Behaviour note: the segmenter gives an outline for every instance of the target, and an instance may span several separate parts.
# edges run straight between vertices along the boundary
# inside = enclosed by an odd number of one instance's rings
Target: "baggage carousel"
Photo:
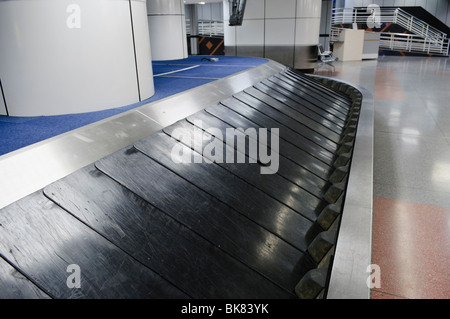
[[[370,298],[370,288],[367,282],[371,257],[373,99],[365,89],[327,78],[309,76],[270,60],[263,65],[85,127],[0,158],[0,173],[12,179],[2,179],[3,207],[0,216],[0,298],[189,299],[286,299]]]

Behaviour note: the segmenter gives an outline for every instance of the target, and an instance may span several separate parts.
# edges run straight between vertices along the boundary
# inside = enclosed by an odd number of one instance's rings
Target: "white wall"
[[[0,76],[10,115],[23,116],[52,115],[95,111],[132,104],[152,96],[154,92],[150,52],[150,43],[147,28],[145,1],[139,0],[126,1],[118,0],[37,0],[31,1],[17,0],[15,1],[0,1]],[[134,16],[132,28],[130,11]]]

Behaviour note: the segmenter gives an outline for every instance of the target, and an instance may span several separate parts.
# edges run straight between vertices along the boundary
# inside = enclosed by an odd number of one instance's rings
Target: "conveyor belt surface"
[[[175,123],[56,182],[0,210],[0,298],[319,298],[324,296],[341,211],[358,112],[358,93],[349,86],[333,87],[290,69],[279,73],[241,92]],[[70,286],[71,265],[79,267],[80,287]],[[247,133],[252,129],[268,129],[269,137],[264,142]],[[251,146],[258,142],[258,149],[267,149],[268,163],[261,152],[252,152]],[[176,161],[187,153],[193,161],[182,163]],[[218,160],[218,154],[233,154],[228,160]],[[226,136],[231,128],[236,135],[231,140]],[[236,140],[245,141],[245,148],[239,148]],[[261,168],[271,169],[270,174],[261,174]],[[180,136],[179,132],[187,132],[190,139]],[[276,158],[279,162],[276,167],[272,167]]]

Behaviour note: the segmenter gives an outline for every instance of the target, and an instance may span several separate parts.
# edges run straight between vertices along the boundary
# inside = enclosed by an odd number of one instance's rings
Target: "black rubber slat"
[[[320,123],[296,111],[270,96],[252,87],[234,95],[235,98],[266,115],[288,127],[300,135],[303,131],[310,132],[314,138],[313,142],[315,142],[321,147],[332,153],[336,151],[338,147],[337,144],[340,140],[340,134],[337,133],[330,128],[330,122],[326,123]]]
[[[290,116],[295,119],[301,116],[305,116],[318,123],[328,128],[337,134],[341,134],[343,130],[342,124],[338,125],[339,124],[333,122],[333,119],[329,119],[322,116],[313,109],[308,108],[303,106],[297,102],[291,99],[279,92],[265,85],[259,83],[252,86],[259,92],[255,92],[249,93],[253,96],[262,100],[266,100],[267,96],[274,99],[278,102],[281,102],[283,106],[287,106],[291,108],[290,112],[283,110],[283,114],[284,113]],[[277,105],[271,103],[274,107]],[[248,93],[249,89],[244,92]]]
[[[333,170],[330,164],[327,164],[313,156],[309,152],[297,147],[281,138],[278,138],[279,150],[280,155],[285,157],[308,170],[312,173],[324,179],[327,179]],[[214,116],[222,121],[231,128],[241,128],[245,130],[248,128],[253,128],[258,127],[255,123],[250,121],[239,114],[236,113],[221,105],[215,105],[205,109],[206,112]],[[273,142],[268,138],[269,148]],[[285,134],[280,133],[280,137]],[[268,127],[269,129],[273,127]]]
[[[36,286],[33,282],[29,280],[8,263],[4,259],[0,258],[0,299],[49,299],[50,297],[44,292]]]
[[[291,93],[295,99],[300,99],[308,103],[308,104],[313,105],[324,111],[329,113],[333,115],[340,120],[345,121],[348,110],[344,110],[335,103],[330,102],[322,98],[317,98],[311,95],[307,90],[299,89],[303,87],[296,87],[293,83],[289,81],[283,80],[275,76],[271,76],[273,77],[268,78],[265,83],[270,83],[270,84],[281,88],[287,92]]]
[[[302,73],[298,72],[293,69],[289,69],[282,73],[295,79],[299,81],[304,85],[309,88],[315,88],[320,89],[321,94],[326,94],[332,99],[340,101],[346,105],[351,105],[352,101],[350,97],[339,91],[334,89],[327,85]]]
[[[45,188],[45,194],[65,209],[142,263],[160,275],[178,288],[194,298],[277,298],[290,297],[287,293],[264,277],[247,267],[169,216],[151,205],[90,165]]]
[[[324,144],[332,147],[336,145],[325,137],[315,132],[314,132],[294,121],[290,124],[297,124],[299,131],[295,131],[284,125],[284,122],[279,122],[249,106],[243,102],[236,96],[222,101],[219,103],[230,109],[252,122],[253,127],[268,128],[278,128],[280,138],[293,145],[303,150],[312,156],[316,158],[325,164],[331,166],[335,156],[332,152],[327,151],[325,148],[320,146]],[[251,98],[246,94],[242,94],[239,96],[245,96],[242,99],[250,103]],[[258,101],[252,101],[258,104]]]
[[[160,210],[166,213],[213,244],[287,290],[293,292],[294,287],[307,269],[311,267],[311,258],[281,239],[229,207],[188,181],[191,178],[184,179],[169,170],[142,153],[133,148],[119,151],[97,162],[96,167],[103,172]],[[217,180],[217,186],[227,192],[227,186]]]
[[[299,153],[303,154],[294,149],[291,154],[285,154],[277,153],[270,148],[271,141],[264,145],[258,146],[258,154],[254,154],[255,152],[250,151],[250,139],[255,145],[258,137],[256,139],[245,134],[239,130],[232,131],[236,136],[236,141],[228,140],[226,135],[229,125],[218,118],[204,111],[194,114],[186,119],[189,123],[204,130],[210,134],[215,135],[214,131],[218,129],[221,133],[216,137],[223,141],[229,147],[235,150],[236,154],[243,154],[249,158],[244,161],[246,163],[262,163],[259,152],[260,147],[263,153],[271,154],[272,159],[275,163],[270,162],[263,165],[274,174],[279,175],[272,177],[273,181],[278,180],[284,182],[285,179],[295,184],[305,191],[320,199],[323,193],[329,185],[327,179],[320,177],[297,163],[303,160],[299,157],[296,162],[289,159]],[[260,183],[261,168],[254,166],[247,168],[248,172],[243,172],[238,168],[230,167],[233,165],[227,165],[227,169],[234,170],[240,176],[246,176],[251,177],[252,184]],[[245,150],[241,150],[238,146],[237,137],[245,140]],[[266,188],[264,184],[256,186],[263,189]],[[291,190],[295,193],[298,192],[291,187]],[[315,204],[309,208],[314,210]],[[235,159],[236,164],[239,159]],[[275,165],[278,160],[278,166]],[[279,186],[283,189],[286,187]],[[264,178],[270,179],[268,176]],[[200,128],[199,124],[203,125]]]
[[[318,123],[313,121],[297,112],[298,118],[296,119],[289,116],[285,113],[289,113],[290,109],[281,105],[279,109],[273,107],[273,105],[276,101],[265,96],[266,100],[259,100],[245,91],[234,95],[234,98],[240,101],[249,107],[254,109],[284,126],[285,126],[297,134],[301,135],[315,143],[320,148],[316,151],[325,157],[332,158],[334,153],[338,148],[337,143],[339,144],[340,136],[331,130]],[[250,87],[249,92],[255,91],[255,89]]]
[[[272,89],[278,92],[286,97],[291,100],[292,100],[298,104],[303,108],[307,108],[311,110],[321,116],[331,121],[342,128],[346,119],[344,115],[339,112],[333,110],[320,103],[314,103],[305,99],[305,96],[298,95],[293,93],[291,88],[283,83],[275,83],[268,80],[264,80],[257,85],[262,85]]]
[[[274,167],[273,169],[275,173],[294,183],[302,188],[320,198],[322,193],[327,186],[327,181],[289,159],[285,156],[279,154],[278,159],[279,163],[277,172]],[[219,129],[221,134],[217,137],[226,143],[226,129],[231,127],[229,125],[216,117],[204,111],[197,113],[193,116],[187,118],[188,122],[194,125],[198,120],[202,125],[202,129],[206,131],[210,134],[215,135],[214,130]],[[250,154],[248,147],[249,141],[249,137],[236,130],[235,134],[239,136],[244,136],[246,142],[246,146],[244,154],[250,158],[254,159],[257,162],[259,155],[253,156]],[[239,150],[236,142],[233,147],[238,154],[243,150]],[[259,172],[260,168],[254,168]]]
[[[280,79],[290,80],[294,82],[305,89],[309,92],[314,93],[331,102],[336,103],[343,107],[344,109],[349,110],[352,104],[352,100],[348,96],[337,90],[331,88],[326,85],[317,79],[313,78],[304,75],[299,77],[298,74],[291,73],[288,69],[288,71],[279,73],[277,75]]]
[[[343,103],[338,100],[334,97],[331,97],[321,92],[316,90],[312,87],[298,81],[284,74],[278,73],[280,74],[275,74],[272,78],[268,79],[274,82],[275,78],[277,83],[283,83],[285,87],[290,87],[291,91],[296,93],[301,91],[301,96],[305,96],[310,101],[315,104],[320,103],[345,115],[349,112],[350,106],[348,103]]]
[[[10,262],[22,273],[46,293],[55,298],[117,298],[121,299],[136,298],[187,298],[185,294],[158,275],[132,258],[96,232],[79,221],[47,198],[39,191],[28,196],[2,209],[0,213],[0,254]],[[68,286],[67,281],[73,271],[68,272],[69,265],[75,265],[79,266],[80,288]]]
[[[268,196],[263,192],[237,177],[215,163],[209,163],[203,158],[201,163],[175,163],[172,158],[172,150],[176,147],[181,148],[183,153],[189,153],[191,149],[160,131],[134,144],[137,149],[182,177],[188,179],[198,187],[230,206],[240,213],[304,252],[310,243],[321,230],[318,226],[295,212],[291,209]],[[228,187],[224,192],[222,187],[217,187],[217,180]],[[181,128],[181,125],[175,124],[168,128],[168,130]],[[246,197],[246,201],[241,200],[243,193]]]
[[[219,165],[281,202],[312,221],[316,220],[316,209],[321,209],[321,199],[310,192],[306,189],[302,188],[279,174],[262,174],[261,165],[254,160],[252,164],[251,158],[235,149],[225,142],[223,154],[231,154],[235,157],[232,164],[228,159],[219,164]],[[189,117],[188,122],[192,125],[200,120],[208,128],[208,119],[212,117],[202,111],[194,117]],[[180,124],[188,130],[192,130],[194,128],[181,120]],[[177,139],[173,134],[173,130],[169,127],[163,131]],[[238,154],[242,154],[246,157],[240,164]],[[280,157],[279,171],[284,167],[282,157]],[[204,146],[210,143],[207,141],[203,141]],[[292,172],[296,172],[294,169]]]

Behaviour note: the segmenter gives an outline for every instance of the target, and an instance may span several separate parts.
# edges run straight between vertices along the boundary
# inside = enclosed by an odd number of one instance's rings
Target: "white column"
[[[145,0],[10,0],[0,2],[0,76],[9,114],[13,116],[28,116],[51,115],[97,111],[131,104],[150,97],[154,92]]]
[[[319,44],[320,24],[322,0],[297,0],[296,7],[296,17],[295,42],[295,53],[294,68],[301,69],[314,69],[317,62],[317,45]]]
[[[184,0],[147,0],[148,21],[152,53],[152,59],[156,61],[163,60],[183,59],[188,57],[187,46]]]

